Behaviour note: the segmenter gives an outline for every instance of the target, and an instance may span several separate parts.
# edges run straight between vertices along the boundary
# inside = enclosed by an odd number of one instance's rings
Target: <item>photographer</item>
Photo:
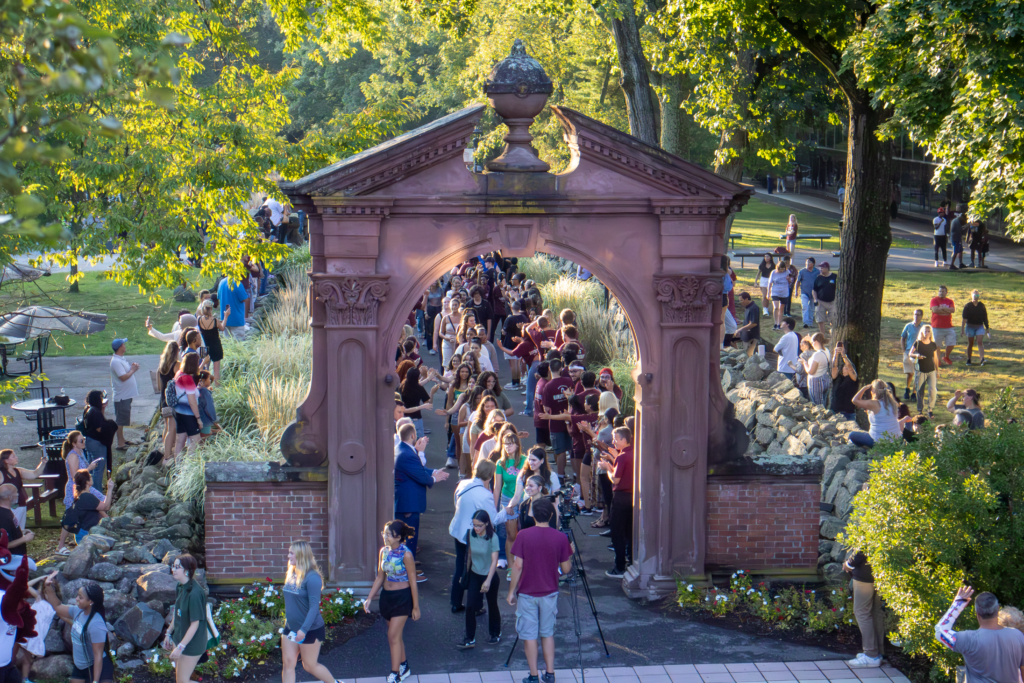
[[[612,432],[613,446],[608,454],[603,454],[598,467],[609,474],[613,492],[610,522],[612,543],[615,554],[615,566],[605,574],[611,578],[623,578],[631,552],[633,469],[632,431],[626,427],[619,427]]]
[[[559,570],[564,574],[571,570],[571,547],[566,535],[551,527],[551,523],[555,518],[555,508],[550,501],[542,498],[533,503],[533,515],[537,525],[520,531],[512,549],[514,560],[507,601],[509,605],[518,605],[516,610],[518,635],[523,640],[530,673],[523,683],[539,683],[538,666],[538,639],[541,640],[545,666],[544,683],[554,683],[554,631],[557,609]]]

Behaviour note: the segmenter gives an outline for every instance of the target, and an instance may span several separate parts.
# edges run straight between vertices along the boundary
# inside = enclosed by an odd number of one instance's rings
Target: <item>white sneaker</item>
[[[767,308],[763,308],[763,315],[767,316],[769,313]]]
[[[519,385],[513,384],[511,382],[503,386],[504,391],[505,390],[512,390],[519,389]]]
[[[458,463],[453,457],[447,458],[446,468],[449,469],[458,468]]]
[[[939,267],[939,262],[937,261],[934,262],[934,267]]]
[[[499,559],[497,566],[498,569],[503,569],[507,568],[507,561],[505,560],[501,560]]]
[[[436,351],[434,349],[430,349],[429,352],[430,355],[436,355]]]
[[[877,668],[881,666],[882,661],[882,657],[872,658],[861,652],[853,660],[848,660],[847,664],[852,668]]]

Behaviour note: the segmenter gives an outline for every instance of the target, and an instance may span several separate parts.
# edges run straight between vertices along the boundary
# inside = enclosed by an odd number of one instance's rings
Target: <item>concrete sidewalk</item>
[[[48,379],[44,385],[50,389],[51,396],[59,395],[62,388],[77,404],[65,411],[66,424],[70,430],[85,408],[85,399],[88,392],[93,389],[106,390],[108,398],[112,399],[110,367],[110,356],[44,357],[44,373]],[[126,360],[140,363],[140,369],[135,375],[140,395],[132,400],[132,427],[126,429],[126,439],[137,440],[142,436],[159,403],[159,396],[153,391],[148,370],[157,368],[159,361],[158,355],[126,355]],[[1,429],[3,447],[17,449],[21,445],[32,444],[38,441],[36,422],[27,420],[24,413],[12,410],[9,404],[0,405],[0,413],[6,420]],[[20,461],[19,466],[31,469],[37,465],[42,454],[40,449],[18,451]],[[113,405],[108,405],[105,411],[107,418],[113,419]],[[11,362],[12,369],[17,369],[16,364]]]
[[[890,665],[872,669],[851,669],[843,660],[814,661],[693,664],[677,664],[576,669],[555,669],[555,677],[561,683],[862,683],[909,683],[909,679]],[[517,683],[529,675],[529,671],[504,669],[495,671],[411,675],[404,683]],[[386,677],[354,678],[354,683],[385,683]]]
[[[934,254],[932,246],[932,228],[928,223],[914,219],[899,218],[889,221],[893,232],[906,239],[921,245],[919,248],[890,248],[887,264],[887,270],[918,271],[941,270],[934,266]],[[756,196],[764,201],[839,221],[842,217],[837,200],[791,193],[769,195],[764,189],[756,188]],[[1002,238],[991,240],[990,252],[986,260],[990,270],[999,271],[1024,272],[1024,246]],[[836,261],[831,252],[840,250],[837,244],[834,249],[816,249],[804,246],[804,242],[798,241],[795,260],[798,265],[808,256],[813,256],[819,264],[822,259]],[[952,247],[948,247],[947,255],[952,257]],[[755,269],[758,264],[750,258]],[[968,251],[965,255],[969,261],[970,255]]]

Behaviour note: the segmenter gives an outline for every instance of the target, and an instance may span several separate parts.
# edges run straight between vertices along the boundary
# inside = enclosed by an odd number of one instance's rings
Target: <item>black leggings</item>
[[[610,519],[611,537],[615,555],[615,568],[620,571],[624,571],[631,560],[632,520],[633,513],[632,506],[632,494],[628,491],[616,491],[613,495],[613,501]]]
[[[469,584],[467,591],[466,626],[466,638],[469,642],[475,639],[477,623],[476,613],[482,605],[485,594],[481,593],[481,589],[486,579],[485,575],[478,574],[474,571],[470,571]],[[498,605],[498,596],[500,580],[496,571],[486,596],[488,611],[488,621],[489,635],[494,638],[501,634],[501,617]]]
[[[935,252],[934,260],[939,261],[939,252],[941,248],[943,262],[946,261],[947,255],[947,238],[944,234],[943,236],[934,236],[934,254]]]
[[[428,305],[425,313],[424,328],[424,332],[426,340],[426,345],[429,350],[433,350],[433,342],[434,322],[435,318],[441,311],[441,307]]]

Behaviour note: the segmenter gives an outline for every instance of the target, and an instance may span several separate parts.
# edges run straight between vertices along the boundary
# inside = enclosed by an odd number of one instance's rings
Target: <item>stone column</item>
[[[316,299],[324,308],[325,359],[316,358],[317,372],[324,372],[329,390],[326,397],[326,437],[328,461],[329,539],[329,581],[352,585],[372,580],[378,543],[375,532],[378,519],[378,472],[381,462],[375,455],[378,450],[377,412],[379,383],[375,371],[379,363],[378,307],[388,295],[388,276],[374,275],[346,276],[315,273],[313,289]]]

